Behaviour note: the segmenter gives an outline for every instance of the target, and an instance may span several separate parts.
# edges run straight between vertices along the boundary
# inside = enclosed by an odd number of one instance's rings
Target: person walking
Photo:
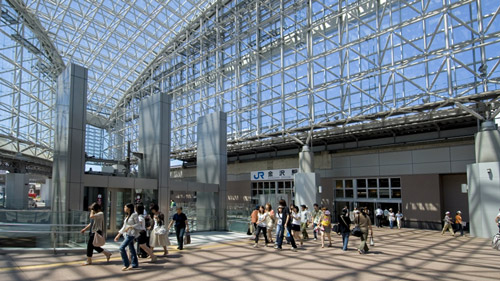
[[[169,230],[174,223],[175,223],[175,230],[177,241],[178,246],[177,249],[179,250],[183,250],[183,244],[184,234],[189,231],[189,227],[187,217],[182,211],[182,207],[178,206],[176,209],[176,214],[174,214],[168,226]]]
[[[266,220],[268,221],[266,222],[267,228],[267,235],[269,242],[270,243],[274,243],[273,239],[272,238],[272,230],[274,229],[275,223],[275,213],[270,203],[267,203],[265,206],[265,210],[268,215]]]
[[[260,206],[258,212],[258,219],[256,223],[257,227],[257,231],[256,231],[254,248],[258,247],[259,236],[262,231],[265,240],[265,244],[266,248],[269,242],[267,236],[267,222],[268,214],[265,210],[264,206]]]
[[[455,223],[457,226],[456,232],[460,231],[460,236],[464,236],[463,226],[462,221],[461,210],[457,211],[455,218]]]
[[[403,215],[400,211],[399,209],[397,213],[396,212],[396,217],[397,225],[398,229],[401,229],[402,223]]]
[[[311,219],[311,214],[308,209],[306,205],[301,205],[301,210],[300,214],[301,224],[300,226],[302,235],[302,240],[306,240],[309,239],[307,231],[308,224],[310,223]]]
[[[312,216],[313,228],[314,239],[316,242],[318,232],[317,230],[321,220],[321,218],[323,214],[321,210],[319,208],[318,204],[315,203],[313,206]]]
[[[155,246],[156,247],[163,247],[164,251],[163,256],[167,256],[168,254],[168,250],[167,245],[168,247],[170,245],[170,241],[168,237],[168,231],[165,226],[165,221],[164,214],[159,212],[155,212],[154,215],[153,219],[154,223],[153,224],[153,228],[150,236],[150,240],[151,250],[153,251]]]
[[[257,230],[257,224],[256,224],[258,220],[259,205],[258,204],[252,212],[251,215],[251,223],[252,229],[251,228],[252,237],[249,239],[254,240],[255,238],[255,234]]]
[[[301,215],[297,206],[291,206],[291,213],[292,219],[291,234],[293,237],[295,241],[299,240],[302,247],[303,243],[301,236],[300,238],[301,228]]]
[[[146,220],[144,214],[144,210],[145,210],[144,206],[141,202],[140,204],[137,204],[136,209],[140,226],[139,229],[139,235],[137,239],[137,242],[140,248],[141,249],[145,251],[150,258],[153,263],[157,261],[157,258],[152,250],[152,249],[147,246],[147,242],[149,241],[147,234],[146,224]]]
[[[125,217],[123,225],[119,232],[113,241],[118,242],[120,236],[124,235],[124,240],[119,248],[122,260],[124,266],[121,271],[126,271],[135,268],[139,267],[138,259],[136,251],[134,247],[134,240],[138,234],[138,229],[140,228],[140,224],[137,213],[134,212],[134,204],[129,203],[124,206]],[[129,247],[130,257],[130,261],[125,248]]]
[[[358,250],[359,254],[366,254],[369,250],[369,248],[367,244],[369,235],[369,233],[372,238],[373,236],[373,232],[371,220],[369,216],[367,214],[367,208],[366,207],[360,209],[360,213],[356,216],[355,221],[359,226],[361,230],[362,234],[360,238],[361,242],[359,247]]]
[[[281,212],[281,228],[279,232],[277,228],[277,242],[276,249],[281,251],[282,247],[285,227],[290,234],[291,232],[291,226],[292,220],[290,216],[290,211],[286,205],[286,201],[282,199],[279,202],[279,204],[282,209],[282,210],[277,212]],[[297,246],[293,237],[294,236],[290,236],[290,242],[292,245],[292,251],[297,251]]]
[[[390,228],[391,229],[393,229],[395,220],[396,220],[395,215],[392,208],[389,209],[388,217]]]
[[[276,234],[275,245],[275,249],[281,249],[279,248],[278,247],[278,242],[281,236],[282,237],[284,234],[284,229],[283,224],[284,226],[283,211],[283,206],[280,205],[277,210],[276,215]]]
[[[102,247],[97,247],[93,245],[94,238],[97,232],[100,236],[104,236],[103,232],[104,228],[104,215],[101,207],[98,203],[94,203],[89,207],[90,213],[90,223],[84,228],[81,231],[82,235],[85,231],[90,229],[89,234],[89,239],[87,245],[87,261],[82,265],[91,265],[92,261],[93,251],[95,250],[99,253],[103,253],[106,257],[108,263],[112,254],[108,251],[101,248]]]
[[[338,218],[339,224],[339,230],[342,236],[343,247],[343,251],[347,251],[349,238],[350,232],[350,226],[351,222],[348,211],[347,209],[343,209],[341,215],[339,215],[339,220]]]
[[[376,220],[376,224],[377,228],[378,228],[382,227],[382,222],[384,215],[384,211],[382,210],[380,206],[378,206],[378,207],[375,211]]]
[[[454,233],[452,225],[452,220],[450,216],[450,212],[448,211],[447,211],[443,220],[444,221],[444,225],[442,230],[441,235],[445,235],[443,234],[447,231],[445,230],[449,230],[452,236],[454,236]]]
[[[319,228],[321,233],[321,247],[324,248],[325,238],[327,235],[329,242],[328,248],[332,246],[331,229],[332,229],[331,222],[331,214],[329,210],[328,211],[326,207],[323,207],[322,210],[323,211],[323,215],[321,219],[320,226]]]

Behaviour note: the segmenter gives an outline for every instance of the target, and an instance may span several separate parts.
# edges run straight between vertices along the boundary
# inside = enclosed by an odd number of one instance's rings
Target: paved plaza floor
[[[114,253],[108,264],[100,253],[95,255],[93,266],[80,266],[85,258],[85,251],[55,254],[44,251],[8,251],[4,249],[0,255],[0,280],[177,280],[302,280],[479,280],[500,280],[500,251],[492,250],[489,239],[445,236],[436,231],[410,229],[394,230],[385,229],[374,229],[375,245],[367,255],[359,255],[355,248],[359,245],[359,238],[351,238],[348,252],[341,251],[341,237],[333,234],[333,248],[322,248],[319,241],[308,240],[297,252],[292,252],[287,244],[283,251],[277,251],[270,247],[253,248],[253,242],[242,234],[214,232],[192,234],[193,244],[188,246],[182,251],[175,250],[176,245],[170,246],[169,257],[159,257],[157,263],[150,263],[148,259],[140,259],[140,268],[125,272],[121,271],[122,266],[116,243],[110,243],[105,246]],[[157,254],[161,254],[160,249],[155,249]],[[172,242],[176,239],[170,235]]]

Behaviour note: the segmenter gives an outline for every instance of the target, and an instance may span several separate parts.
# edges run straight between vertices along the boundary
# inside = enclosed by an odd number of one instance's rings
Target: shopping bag
[[[188,231],[185,235],[184,240],[184,244],[187,245],[191,243],[190,233]]]
[[[372,235],[370,238],[370,246],[374,246],[375,245],[374,240]]]

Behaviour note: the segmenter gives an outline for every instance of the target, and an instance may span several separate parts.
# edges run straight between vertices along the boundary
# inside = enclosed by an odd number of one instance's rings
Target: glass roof
[[[32,14],[36,15],[61,56],[65,64],[72,62],[83,66],[89,69],[88,93],[88,110],[106,116],[110,114],[117,102],[147,66],[177,33],[192,19],[213,1],[179,0],[94,1],[90,0],[26,0],[26,5]]]

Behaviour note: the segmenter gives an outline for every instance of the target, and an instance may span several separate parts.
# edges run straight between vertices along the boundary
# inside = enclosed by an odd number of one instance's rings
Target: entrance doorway
[[[122,189],[108,188],[107,193],[107,201],[105,205],[105,218],[107,218],[106,223],[107,232],[107,236],[112,236],[116,235],[121,228],[123,223],[124,217],[124,213],[123,209],[125,204],[129,203],[134,202],[134,194],[132,189]]]

